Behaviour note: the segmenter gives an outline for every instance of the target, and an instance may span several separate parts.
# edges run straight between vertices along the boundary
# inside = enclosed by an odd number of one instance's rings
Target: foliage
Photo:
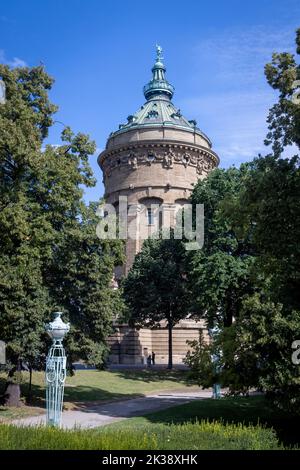
[[[217,382],[211,357],[212,353],[212,345],[208,344],[205,340],[202,330],[200,330],[199,336],[199,340],[187,341],[188,346],[191,348],[187,353],[184,362],[189,368],[189,376],[200,386],[204,388],[208,388],[212,386],[212,384]]]
[[[160,327],[162,321],[166,321],[169,332],[169,367],[172,367],[172,329],[179,321],[187,316],[189,312],[190,294],[186,273],[186,252],[183,240],[175,239],[172,229],[170,232],[170,239],[163,238],[163,234],[158,238],[150,238],[145,240],[141,252],[136,256],[132,267],[123,285],[125,302],[128,308],[129,316],[129,322],[136,326]]]
[[[257,294],[245,300],[241,319],[236,325],[232,335],[235,348],[226,355],[224,351],[231,374],[238,375],[238,380],[245,386],[255,386],[267,392],[267,394],[277,405],[295,413],[299,414],[300,408],[299,388],[300,384],[299,365],[293,364],[291,359],[292,351],[291,345],[296,338],[300,338],[300,311],[285,312],[283,306],[263,298]],[[232,388],[237,391],[236,384],[231,381]],[[227,384],[230,381],[227,376]]]
[[[233,359],[238,356],[241,368],[246,372],[240,381],[249,386],[257,386],[264,390],[280,405],[299,413],[299,394],[300,388],[299,367],[291,362],[291,346],[293,341],[300,338],[299,322],[300,316],[300,252],[299,248],[300,226],[300,180],[299,157],[295,156],[290,159],[280,159],[271,155],[264,158],[260,157],[254,160],[232,212],[227,214],[234,226],[238,226],[245,234],[250,232],[256,248],[257,257],[252,267],[252,275],[256,282],[256,293],[243,300],[242,315],[230,335],[236,348],[226,358],[228,366],[234,376],[237,370]],[[235,388],[232,377],[227,384]]]
[[[266,65],[265,71],[268,82],[274,89],[279,90],[279,101],[271,108],[268,119],[269,132],[265,143],[272,144],[273,155],[260,156],[239,170],[232,169],[222,172],[225,182],[213,185],[212,181],[220,179],[218,172],[213,172],[206,183],[200,182],[194,191],[194,199],[207,205],[207,241],[203,251],[192,260],[193,275],[198,292],[198,305],[201,314],[213,322],[219,322],[218,313],[224,315],[227,305],[226,289],[235,287],[236,301],[228,305],[236,321],[232,325],[224,323],[224,328],[214,347],[222,347],[222,354],[220,361],[221,381],[233,393],[245,393],[253,386],[265,391],[280,406],[299,414],[299,394],[300,388],[299,367],[291,362],[292,342],[300,338],[300,251],[299,247],[300,229],[300,178],[299,155],[293,155],[289,158],[279,158],[286,147],[293,144],[299,149],[300,139],[300,104],[295,99],[295,80],[299,78],[299,66],[291,54],[273,54],[272,63]],[[211,253],[215,254],[219,239],[227,242],[229,234],[234,235],[235,244],[243,247],[241,255],[234,247],[222,246],[215,261],[211,259]],[[232,171],[240,175],[240,185],[232,186]],[[296,40],[298,54],[300,50],[300,30],[298,30]],[[213,211],[211,202],[214,189],[217,195]],[[237,272],[232,268],[238,266]]]
[[[95,143],[82,133],[75,134],[67,126],[61,134],[62,144],[54,147],[43,143],[53,122],[53,114],[57,108],[49,101],[48,94],[54,80],[40,67],[11,69],[7,66],[0,64],[0,76],[6,86],[6,100],[0,107],[0,288],[1,338],[7,345],[8,364],[20,372],[24,363],[40,367],[45,357],[45,347],[44,322],[50,319],[50,312],[59,308],[65,312],[65,320],[70,319],[73,325],[68,341],[68,351],[71,357],[80,357],[98,365],[102,364],[105,354],[105,337],[111,329],[112,316],[117,313],[120,303],[116,293],[112,293],[109,288],[114,265],[120,261],[121,245],[117,242],[99,241],[96,236],[95,204],[87,208],[82,199],[84,186],[93,186],[95,182],[88,160],[95,151]]]
[[[300,438],[298,430],[299,426],[299,418],[293,414],[279,409],[262,395],[239,397],[224,397],[221,399],[213,400],[210,398],[197,400],[149,414],[144,417],[131,418],[130,423],[133,425],[157,424],[155,423],[172,424],[193,423],[201,421],[220,422],[231,424],[258,425],[274,429],[281,443],[285,446],[300,446]],[[110,427],[122,427],[127,425],[126,420],[110,425]]]
[[[65,344],[68,351],[69,360],[84,359],[90,364],[98,366],[102,365],[107,353],[106,339],[112,331],[112,320],[122,308],[119,292],[111,289],[110,285],[115,265],[122,262],[123,258],[122,244],[117,240],[99,240],[96,235],[96,228],[98,220],[96,216],[97,204],[91,204],[87,207],[82,206],[79,220],[66,229],[60,245],[54,253],[53,260],[46,273],[47,283],[51,287],[51,292],[58,308],[68,313],[72,327],[71,334],[66,337]]]
[[[241,169],[231,168],[227,170],[217,169],[210,173],[205,180],[199,180],[193,192],[191,200],[193,204],[204,204],[205,224],[203,249],[191,252],[189,274],[194,301],[193,309],[197,314],[206,319],[210,327],[216,323],[222,326],[230,326],[233,318],[237,318],[240,311],[243,296],[253,291],[253,284],[250,274],[250,268],[253,262],[253,248],[250,236],[240,237],[239,233],[233,226],[223,210],[224,204],[230,205],[237,197],[247,175],[248,171],[247,165],[242,165]]]
[[[272,144],[272,148],[274,155],[278,157],[283,151],[285,147],[294,144],[299,148],[300,146],[300,109],[299,98],[300,88],[298,80],[300,80],[300,66],[297,62],[293,54],[287,53],[274,53],[272,57],[272,62],[265,65],[265,75],[270,86],[274,89],[279,91],[279,100],[271,108],[267,119],[269,131],[265,142],[267,145]],[[296,51],[300,55],[300,27],[296,32]]]
[[[300,179],[299,156],[288,159],[279,159],[270,155],[265,157],[258,157],[252,162],[242,188],[235,202],[224,215],[232,224],[235,229],[240,231],[243,237],[251,236],[257,255],[253,272],[258,286],[271,294],[273,300],[282,303],[288,309],[298,308],[300,304],[300,249],[298,241],[300,236],[300,203],[299,199],[300,187]]]
[[[0,449],[15,449],[22,450],[26,449],[61,450],[67,449],[78,450],[135,450],[139,449],[154,450],[187,450],[191,449],[198,450],[220,449],[259,450],[279,449],[280,447],[274,431],[260,426],[251,426],[227,424],[220,422],[212,422],[202,421],[194,424],[189,423],[177,425],[173,424],[166,426],[162,424],[139,426],[129,426],[118,428],[108,426],[98,430],[61,430],[53,428],[19,428],[4,424],[0,425]]]

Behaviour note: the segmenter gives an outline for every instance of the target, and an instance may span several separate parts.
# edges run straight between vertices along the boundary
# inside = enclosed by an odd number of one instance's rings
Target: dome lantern
[[[163,62],[162,52],[162,48],[158,44],[156,47],[156,60],[154,65],[152,69],[153,78],[145,85],[143,89],[145,97],[147,101],[155,97],[163,97],[169,100],[172,99],[174,92],[174,87],[166,80],[165,75],[166,69]]]

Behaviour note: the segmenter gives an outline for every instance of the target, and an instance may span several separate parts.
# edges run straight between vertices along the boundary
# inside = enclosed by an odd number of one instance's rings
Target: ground
[[[202,390],[198,388],[198,390],[193,392],[189,391],[165,391],[149,394],[142,397],[128,399],[108,402],[78,402],[73,405],[73,409],[64,410],[62,416],[62,427],[65,429],[72,429],[77,426],[83,429],[93,428],[103,426],[115,422],[138,416],[142,416],[149,413],[175,406],[175,405],[187,403],[194,400],[206,398],[211,396],[211,392]],[[47,422],[45,413],[41,416],[32,416],[12,421],[13,424],[20,426],[32,426],[43,425]]]
[[[83,430],[79,428],[72,430],[61,430],[53,428],[39,427],[22,428],[4,424],[0,425],[0,449],[135,449],[185,450],[192,449],[202,450],[225,449],[247,449],[251,450],[288,449],[300,444],[299,433],[297,435],[297,420],[293,417],[272,408],[265,398],[256,396],[247,398],[223,398],[219,400],[205,399],[178,406],[140,417],[128,419],[112,424],[93,429]]]
[[[248,397],[228,397],[218,400],[206,399],[199,401],[194,401],[186,404],[160,411],[159,413],[152,413],[142,417],[138,417],[130,419],[130,426],[149,426],[149,433],[151,430],[151,426],[160,423],[167,425],[171,424],[193,423],[197,421],[205,420],[211,422],[215,421],[220,422],[237,424],[241,423],[245,425],[261,425],[268,428],[273,428],[280,442],[287,447],[294,446],[300,447],[299,417],[294,416],[279,410],[273,406],[264,396],[252,396]],[[127,422],[122,420],[117,426],[126,426]],[[118,424],[113,424],[109,427],[114,427]]]
[[[165,369],[151,370],[146,369],[144,370],[115,370],[111,371],[81,370],[76,371],[75,375],[67,377],[66,381],[64,399],[64,405],[65,409],[72,409],[75,402],[96,402],[101,403],[124,399],[144,396],[151,393],[160,391],[173,390],[189,391],[198,390],[198,387],[186,381],[187,376],[187,372],[179,370],[169,371]],[[40,414],[45,406],[45,380],[43,372],[34,372],[33,376],[32,395],[31,406],[12,409],[0,407],[0,421],[31,415]],[[28,393],[29,373],[23,372],[22,396],[27,397]],[[0,376],[0,396],[3,392],[6,378],[6,376],[3,372]]]
[[[87,430],[64,431],[35,428],[25,430],[19,427],[0,424],[1,448],[81,448],[118,449],[158,448],[163,449],[254,449],[293,448],[300,447],[299,419],[273,407],[265,397],[259,396],[228,398],[217,400],[209,399],[211,391],[201,391],[198,387],[186,384],[187,373],[183,371],[150,370],[126,371],[94,371],[77,371],[74,377],[67,377],[66,398],[68,411],[64,412],[66,416],[79,411],[89,419],[96,419],[95,426],[99,425],[102,418],[101,427]],[[37,405],[43,405],[44,387],[42,373],[35,373],[34,378],[34,406],[24,406],[15,410],[6,408],[0,409],[1,420],[7,422],[45,411]],[[23,391],[27,392],[27,383],[22,385]]]

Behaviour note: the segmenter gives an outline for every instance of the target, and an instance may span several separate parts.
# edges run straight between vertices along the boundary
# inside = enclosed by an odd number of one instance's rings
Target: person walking
[[[151,362],[152,358],[150,354],[149,355],[147,359],[147,363],[148,367],[151,367]]]
[[[155,365],[155,353],[156,352],[152,351],[152,364]]]

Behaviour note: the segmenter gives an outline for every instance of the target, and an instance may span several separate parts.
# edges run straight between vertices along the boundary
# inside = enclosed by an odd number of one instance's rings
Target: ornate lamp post
[[[212,389],[213,387],[212,394],[212,398],[217,399],[222,397],[221,392],[221,387],[219,383],[214,383]],[[220,354],[212,354],[211,357],[212,361],[214,365],[214,372],[218,375],[220,371],[218,363],[220,359],[221,351]],[[215,337],[219,334],[220,331],[218,327],[215,327],[208,330],[211,340],[213,341]]]
[[[46,392],[47,424],[53,426],[60,426],[61,422],[61,418],[63,401],[64,386],[66,375],[66,357],[62,342],[65,335],[70,329],[70,325],[63,322],[61,318],[62,312],[55,312],[53,321],[46,325],[46,329],[53,342],[46,359]]]

